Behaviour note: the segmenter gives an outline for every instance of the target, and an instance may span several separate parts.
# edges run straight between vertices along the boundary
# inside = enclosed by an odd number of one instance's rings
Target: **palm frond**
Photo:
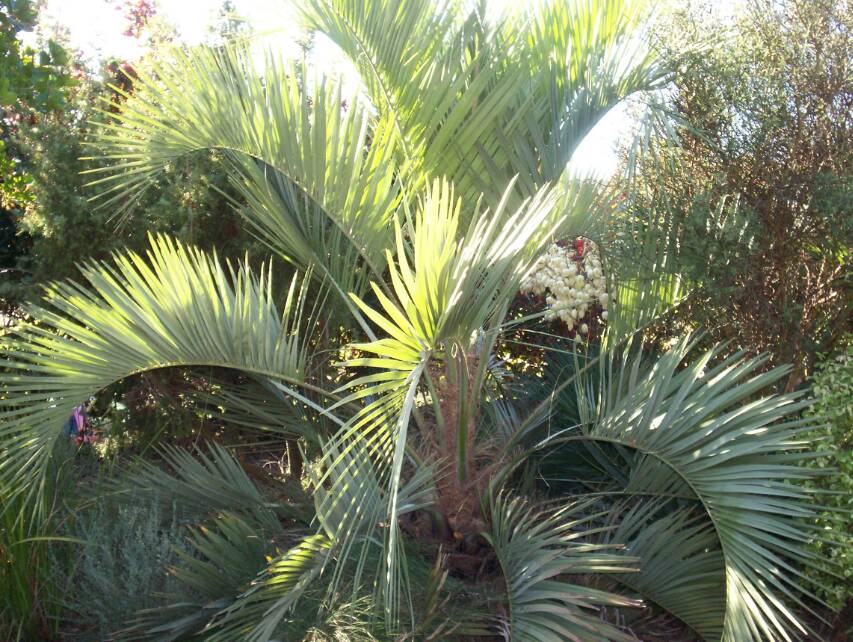
[[[304,292],[294,278],[282,313],[275,306],[268,269],[255,278],[247,265],[227,270],[214,258],[163,236],[154,238],[146,260],[134,253],[115,254],[114,265],[89,263],[82,271],[90,289],[72,282],[54,283],[47,288],[44,305],[31,311],[38,322],[21,326],[3,340],[9,360],[0,381],[3,392],[0,435],[5,447],[0,458],[0,481],[35,497],[44,485],[49,457],[73,408],[112,383],[144,371],[177,366],[211,366],[237,369],[254,375],[298,384],[303,381],[308,355],[300,331]]]
[[[627,160],[620,185],[627,196],[611,214],[612,228],[619,230],[618,238],[611,246],[608,264],[612,267],[612,278],[609,288],[615,295],[616,304],[610,311],[610,339],[624,339],[640,328],[654,323],[688,297],[694,285],[683,268],[681,241],[684,230],[682,217],[669,197],[666,182],[674,177],[680,164],[681,142],[679,132],[682,128],[692,128],[665,106],[659,98],[651,94],[627,155]],[[731,217],[725,217],[725,226],[711,222],[724,223],[720,216],[714,214],[709,221],[708,235],[713,236],[718,229],[732,230],[736,225]],[[657,192],[659,197],[650,202],[650,197]],[[639,168],[645,170],[641,177]]]
[[[208,525],[192,530],[189,538],[190,552],[179,551],[181,564],[168,570],[187,591],[163,608],[141,611],[130,625],[116,634],[116,638],[122,640],[175,640],[199,634],[217,613],[224,611],[250,584],[254,578],[268,566],[268,555],[275,552],[272,535],[281,535],[281,526],[275,521],[273,531],[262,529],[254,519],[247,520],[237,515],[227,512],[218,516]],[[195,601],[187,601],[191,596]]]
[[[607,534],[606,541],[624,543],[629,554],[639,559],[639,572],[612,577],[647,602],[665,610],[686,624],[704,640],[718,640],[722,637],[725,614],[725,578],[724,561],[713,526],[707,516],[687,507],[677,508],[670,502],[658,500],[640,501],[631,507],[628,499],[613,509],[612,519],[617,526]]]
[[[455,3],[442,0],[379,0],[368,5],[354,0],[307,0],[301,7],[303,22],[311,29],[320,31],[336,43],[353,62],[374,106],[391,124],[402,155],[401,167],[406,181],[414,177],[415,191],[422,179],[424,147],[436,131],[423,122],[429,118],[442,119],[462,89],[455,64],[461,61],[460,43],[454,36],[461,23]]]
[[[132,488],[134,493],[150,494],[161,502],[169,504],[176,502],[185,514],[201,517],[214,514],[219,511],[228,511],[250,517],[257,524],[273,529],[281,518],[311,520],[304,508],[289,505],[285,502],[268,500],[249,477],[239,462],[228,449],[214,442],[208,442],[205,449],[197,447],[194,452],[171,446],[157,448],[165,468],[138,457],[116,485],[120,488]]]
[[[237,637],[252,642],[265,642],[271,639],[287,615],[291,613],[306,590],[310,588],[321,572],[331,549],[331,543],[325,535],[318,534],[307,537],[271,562],[252,584],[250,588],[238,597],[234,603],[221,612],[210,624],[206,639],[213,641],[233,640]]]
[[[406,453],[407,430],[418,386],[431,358],[444,358],[443,353],[457,348],[466,352],[477,333],[490,323],[497,325],[503,319],[505,308],[548,235],[562,222],[562,217],[554,214],[555,192],[546,190],[524,204],[516,213],[508,214],[503,205],[490,216],[477,217],[461,240],[457,240],[461,204],[447,183],[436,181],[425,197],[422,210],[417,214],[411,244],[412,266],[401,229],[397,228],[397,262],[389,260],[395,302],[374,286],[382,313],[355,299],[364,314],[389,336],[367,344],[357,344],[355,348],[372,355],[347,361],[349,367],[379,368],[380,372],[355,379],[347,385],[354,389],[345,401],[354,402],[368,397],[369,403],[346,424],[325,448],[324,473],[319,483],[331,483],[330,503],[317,508],[320,515],[330,514],[346,497],[345,515],[336,515],[334,540],[346,549],[355,536],[356,524],[387,523],[386,605],[391,613],[397,611],[401,580],[396,574],[398,556],[403,556],[398,533],[400,475]],[[354,497],[348,475],[341,475],[340,465],[344,461],[376,464],[376,486],[362,481]],[[377,487],[388,486],[388,504],[383,510],[377,502]]]
[[[799,415],[808,404],[796,395],[760,396],[784,375],[784,368],[761,373],[762,359],[747,359],[741,354],[724,357],[724,345],[694,357],[695,340],[687,339],[657,358],[643,350],[640,341],[629,341],[621,351],[609,346],[602,356],[580,367],[577,360],[532,419],[522,423],[525,436],[541,438],[523,456],[542,450],[548,483],[603,497],[634,498],[634,502],[671,501],[701,509],[703,517],[670,537],[638,537],[644,556],[651,561],[650,573],[658,573],[657,562],[679,566],[683,571],[682,582],[656,586],[648,597],[707,639],[744,640],[792,640],[808,634],[794,608],[810,611],[816,599],[801,569],[813,566],[817,557],[806,549],[806,543],[818,535],[811,526],[816,508],[809,492],[798,483],[822,474],[799,465],[816,454],[807,440],[810,422]],[[647,532],[670,532],[677,517],[637,513],[629,517],[622,536],[637,532],[637,519]],[[639,591],[652,590],[641,574],[625,581]],[[708,592],[702,609],[686,598]],[[696,555],[698,544],[710,534],[714,544]],[[708,576],[715,559],[722,559],[715,579]],[[570,409],[565,423],[559,412]]]
[[[637,607],[639,602],[600,590],[588,585],[573,584],[563,576],[574,575],[629,572],[635,569],[630,558],[607,552],[611,547],[589,543],[587,538],[598,530],[591,524],[598,516],[591,502],[561,503],[559,508],[532,508],[523,500],[498,494],[490,497],[491,530],[483,534],[493,548],[504,573],[509,611],[502,626],[505,639],[515,642],[536,642],[630,640],[635,639],[601,618],[600,608],[604,606]]]
[[[207,416],[222,422],[229,426],[237,426],[268,437],[272,441],[298,436],[313,444],[319,444],[322,437],[330,434],[335,426],[344,422],[320,405],[325,401],[319,395],[305,391],[310,403],[302,403],[299,399],[302,395],[290,387],[280,388],[281,384],[262,378],[247,378],[238,385],[213,375],[206,375],[200,385],[188,392],[187,397]]]
[[[232,513],[223,513],[209,525],[194,529],[190,538],[191,553],[182,553],[183,564],[171,571],[180,582],[202,597],[208,603],[221,598],[235,598],[267,566],[269,553],[274,551],[272,536],[281,535],[283,530],[280,525],[272,532],[258,528],[258,524],[246,520]]]
[[[368,9],[353,0],[311,0],[304,10],[307,25],[329,36],[356,65],[376,108],[394,122],[406,157],[406,175],[413,187],[428,184],[428,177],[447,176],[469,207],[483,194],[488,205],[495,206],[512,176],[518,176],[510,202],[512,209],[547,183],[557,181],[581,140],[607,111],[632,93],[660,85],[668,73],[645,39],[634,34],[646,15],[640,3],[621,0],[573,2],[542,2],[515,20],[488,21],[475,10],[465,21],[456,3],[421,0],[371,3]]]
[[[437,70],[447,58],[452,36],[461,24],[455,2],[443,0],[406,0],[399,2],[379,0],[368,5],[354,0],[309,0],[300,6],[303,20],[308,27],[325,33],[354,62],[373,104],[384,113],[390,113],[407,143],[415,141],[409,118],[416,118],[427,93],[427,83],[438,85],[434,73],[447,83],[447,78]]]
[[[723,359],[720,345],[680,367],[696,344],[688,339],[655,360],[648,360],[642,352],[611,357],[596,394],[585,399],[593,404],[586,411],[589,422],[582,425],[583,433],[566,439],[590,439],[627,446],[647,456],[635,459],[638,468],[630,474],[629,491],[640,495],[647,489],[654,493],[674,487],[688,489],[697,498],[708,517],[722,553],[725,577],[725,610],[721,620],[724,640],[793,640],[808,631],[790,605],[810,609],[804,598],[811,595],[800,569],[814,565],[814,555],[804,548],[812,534],[808,522],[816,510],[807,491],[795,482],[821,474],[797,464],[814,455],[803,435],[810,429],[809,420],[797,418],[800,411],[809,404],[794,395],[758,396],[786,373],[782,368],[758,374],[761,361],[738,354]],[[710,610],[697,625],[711,630],[714,619],[721,616]],[[698,584],[708,583],[705,572],[693,576]],[[646,547],[646,556],[659,554]],[[658,546],[666,547],[668,542],[655,540]]]
[[[629,0],[579,0],[571,2],[560,0],[541,0],[527,5],[501,24],[504,47],[510,53],[504,57],[507,77],[510,71],[523,69],[527,83],[516,93],[519,97],[508,111],[503,128],[492,133],[493,138],[482,149],[493,158],[504,154],[512,171],[524,175],[533,186],[558,179],[580,143],[594,126],[610,109],[630,95],[660,86],[669,75],[669,68],[641,34],[642,27],[650,18],[646,3]]]
[[[315,266],[318,276],[330,279],[340,295],[360,289],[367,275],[380,279],[384,269],[385,251],[393,242],[392,218],[399,201],[394,141],[389,132],[389,122],[371,116],[362,98],[341,95],[341,83],[313,75],[267,51],[262,65],[256,64],[247,45],[233,45],[221,48],[198,48],[188,52],[179,50],[134,78],[134,91],[119,113],[100,125],[94,158],[107,164],[92,172],[104,175],[91,183],[104,188],[100,195],[105,205],[132,202],[135,194],[145,189],[166,165],[187,154],[212,149],[225,151],[232,180],[248,204],[243,212],[252,228],[275,252],[304,270]]]

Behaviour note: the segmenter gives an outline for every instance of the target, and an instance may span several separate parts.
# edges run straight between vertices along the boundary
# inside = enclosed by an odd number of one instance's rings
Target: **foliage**
[[[693,7],[666,25],[663,41],[680,50],[685,39],[704,43],[698,53],[686,57],[664,106],[670,112],[669,129],[657,124],[652,137],[632,160],[637,161],[626,204],[638,230],[652,220],[668,232],[672,268],[695,288],[682,316],[682,323],[706,328],[714,340],[731,340],[733,348],[772,354],[771,364],[793,363],[794,369],[784,386],[792,391],[810,374],[818,353],[832,351],[849,321],[851,222],[853,111],[851,36],[853,32],[849,3],[830,0],[760,0],[744,9],[727,37],[708,41],[707,33],[728,32],[724,24],[710,14]]]
[[[124,99],[116,92],[133,93],[134,68],[171,47],[169,27],[156,13],[150,2],[126,2],[128,30],[140,38],[145,30],[148,54],[131,65],[128,61],[105,61],[99,73],[90,73],[63,53],[62,62],[50,62],[58,71],[73,67],[74,85],[62,84],[61,102],[49,106],[19,102],[16,113],[6,112],[0,150],[8,152],[0,162],[8,165],[11,173],[3,178],[0,199],[0,235],[4,240],[0,266],[10,278],[0,279],[0,301],[13,310],[22,302],[40,297],[42,284],[53,280],[77,277],[79,264],[89,259],[106,259],[117,248],[145,249],[148,232],[166,232],[208,248],[217,247],[225,254],[238,255],[253,248],[252,240],[245,234],[234,213],[235,196],[215,154],[202,153],[169,165],[149,197],[136,204],[138,225],[119,225],[114,212],[93,207],[89,201],[94,192],[86,187],[87,179],[82,173],[93,165],[84,158],[91,153],[91,131],[103,108],[119,112]],[[15,22],[31,29],[37,12],[28,8],[29,22]],[[231,24],[219,25],[220,38],[235,27]],[[14,3],[22,12],[28,2]]]
[[[837,467],[837,472],[830,477],[822,480],[819,487],[832,493],[824,497],[823,502],[828,508],[843,511],[853,511],[853,342],[848,334],[844,339],[845,349],[836,356],[826,358],[817,365],[811,388],[815,398],[815,403],[808,412],[825,425],[815,437],[824,439],[833,449],[832,455],[815,460],[814,465],[818,467]],[[853,560],[850,555],[853,550],[853,527],[844,512],[828,512],[822,515],[823,534],[831,543],[816,542],[816,548],[833,559],[838,565],[838,578],[824,577],[830,588],[825,591],[826,598],[837,610],[849,602],[848,587],[853,576]],[[833,567],[828,565],[827,570],[834,571]]]
[[[607,550],[607,546],[581,541],[586,534],[580,526],[595,520],[596,515],[584,510],[585,506],[567,503],[550,514],[546,511],[536,514],[525,508],[522,501],[493,497],[491,511],[493,531],[485,535],[505,573],[508,608],[505,638],[527,642],[546,639],[627,640],[632,638],[606,622],[595,622],[584,614],[584,609],[594,610],[603,605],[628,607],[640,605],[629,599],[599,591],[586,586],[556,581],[562,575],[578,575],[586,573],[614,573],[633,570],[631,558],[602,552]]]
[[[566,351],[544,344],[541,367],[516,378],[500,359],[508,335],[550,313],[542,308],[523,320],[509,313],[523,285],[551,243],[584,236],[603,245],[614,201],[597,185],[566,173],[567,164],[586,132],[624,97],[666,85],[672,71],[646,38],[644,7],[617,0],[537,3],[520,16],[487,19],[480,5],[467,14],[458,3],[426,0],[311,0],[300,7],[305,25],[330,37],[355,62],[363,87],[346,96],[342,83],[240,44],[175,51],[137,70],[119,110],[105,114],[96,131],[91,178],[105,205],[128,217],[169,167],[202,153],[214,153],[243,205],[240,212],[271,258],[259,271],[248,260],[237,264],[165,235],[152,236],[147,254],[124,250],[83,267],[83,281],[52,283],[29,322],[4,339],[8,373],[0,376],[0,489],[23,503],[22,518],[36,523],[50,512],[43,486],[54,474],[58,427],[77,401],[132,376],[168,369],[238,371],[244,379],[208,386],[198,400],[222,422],[222,433],[253,430],[285,445],[314,443],[320,451],[305,467],[307,495],[282,488],[276,477],[225,447],[162,448],[156,461],[137,461],[124,482],[178,503],[194,525],[173,576],[183,586],[166,607],[144,610],[121,634],[130,639],[273,640],[341,633],[386,639],[626,640],[643,633],[630,613],[641,607],[676,620],[702,638],[741,642],[798,639],[810,633],[801,611],[816,613],[807,573],[824,563],[807,549],[818,510],[805,484],[822,476],[802,463],[818,456],[804,436],[815,429],[801,394],[772,392],[788,371],[687,335],[663,351],[638,340],[676,295],[662,265],[615,265],[614,300],[596,333],[568,338]],[[297,270],[284,294],[272,287],[273,263]],[[637,238],[647,256],[654,235]],[[589,278],[607,278],[591,264]]]
[[[43,50],[38,51],[24,44],[19,37],[21,33],[32,30],[36,23],[37,10],[31,0],[13,0],[0,6],[0,114],[3,126],[0,142],[0,152],[4,153],[1,178],[0,206],[7,210],[18,202],[27,200],[22,188],[27,182],[26,177],[15,173],[17,159],[6,155],[13,150],[6,148],[10,133],[22,120],[58,110],[65,106],[65,90],[72,82],[67,69],[70,57],[56,41],[50,39]]]
[[[37,16],[36,5],[30,0],[14,0],[0,4],[0,228],[4,231],[12,226],[21,209],[33,200],[29,190],[32,178],[22,166],[21,154],[14,140],[19,127],[29,121],[35,121],[42,115],[60,110],[66,106],[66,91],[73,82],[68,68],[69,56],[56,41],[50,39],[40,51],[24,44],[18,35],[33,29]],[[11,248],[11,256],[3,257],[2,267],[8,267],[12,258],[22,249],[4,245]]]
[[[6,487],[0,489],[0,588],[0,636],[9,640],[51,639],[57,633],[61,594],[57,585],[49,580],[52,568],[50,548],[60,545],[56,540],[61,540],[56,531],[57,521],[63,513],[62,502],[69,497],[70,477],[68,467],[70,445],[58,442],[53,449],[54,475],[45,481],[40,489],[45,505],[45,513],[34,519],[30,519],[28,505],[22,497],[9,494]]]
[[[112,94],[102,83],[82,80],[73,96],[72,109],[45,117],[35,125],[22,127],[17,140],[31,176],[28,192],[31,200],[16,220],[16,234],[28,239],[28,251],[12,265],[24,274],[20,279],[3,284],[0,296],[17,303],[40,296],[42,285],[53,280],[77,277],[81,264],[91,259],[104,260],[117,248],[143,249],[147,244],[146,233],[162,231],[187,239],[204,247],[217,247],[224,253],[238,255],[250,247],[250,243],[239,226],[232,207],[219,191],[227,188],[226,178],[213,157],[200,156],[177,163],[170,167],[151,196],[137,205],[138,225],[118,225],[113,212],[92,207],[89,199],[93,193],[86,186],[87,178],[80,173],[92,164],[82,159],[89,151],[85,146],[99,103]]]
[[[45,522],[35,522],[21,518],[22,511],[26,510],[25,502],[2,496],[3,511],[0,515],[0,611],[0,637],[11,640],[50,638],[56,629],[55,624],[50,622],[47,615],[55,615],[57,609],[52,608],[54,586],[41,580],[49,576],[47,571],[49,563],[46,542],[28,543],[29,537],[44,536],[50,532]]]
[[[17,36],[22,31],[32,30],[38,13],[32,0],[12,0],[4,3],[0,12],[0,103],[4,108],[13,107],[19,102],[39,112],[47,112],[64,107],[63,87],[69,85],[69,78],[64,68],[69,60],[68,54],[53,40],[48,41],[45,50],[38,51],[23,45]]]
[[[17,233],[17,228],[11,216],[4,216],[0,221],[0,269],[5,274],[14,269],[15,269],[18,257],[25,253],[26,242]]]
[[[73,635],[74,640],[105,640],[139,610],[164,605],[163,594],[174,589],[176,582],[166,569],[180,560],[180,552],[186,550],[182,529],[175,512],[162,509],[158,503],[151,501],[129,501],[118,505],[102,502],[78,512],[60,531],[63,536],[73,538],[74,542],[55,544],[52,558],[55,575],[52,580],[60,587],[67,620],[62,628],[65,635]]]

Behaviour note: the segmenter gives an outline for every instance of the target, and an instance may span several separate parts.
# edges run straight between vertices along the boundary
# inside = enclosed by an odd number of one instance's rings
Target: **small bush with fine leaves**
[[[95,506],[79,512],[61,532],[62,536],[73,538],[79,542],[57,544],[63,551],[55,554],[54,565],[58,568],[55,581],[63,588],[62,595],[68,621],[62,629],[76,641],[109,639],[110,635],[134,618],[138,610],[162,606],[165,593],[174,591],[176,584],[167,569],[179,561],[185,535],[174,511],[165,511],[158,502],[144,501],[115,504],[99,503]]]

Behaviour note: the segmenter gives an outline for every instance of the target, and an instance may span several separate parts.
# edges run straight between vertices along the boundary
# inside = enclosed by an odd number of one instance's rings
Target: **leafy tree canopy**
[[[796,367],[786,383],[789,388],[799,385],[811,370],[818,352],[829,352],[849,325],[851,308],[850,253],[853,241],[853,17],[850,2],[832,0],[759,0],[748,5],[731,28],[699,8],[683,12],[664,28],[662,39],[672,47],[681,47],[684,38],[703,45],[698,53],[686,57],[664,102],[669,114],[666,128],[659,121],[648,144],[640,152],[628,203],[637,220],[654,221],[666,231],[671,270],[684,276],[697,291],[685,307],[686,322],[705,326],[714,338],[733,341],[733,347],[772,354],[772,363],[792,363]],[[724,37],[707,38],[709,30]]]

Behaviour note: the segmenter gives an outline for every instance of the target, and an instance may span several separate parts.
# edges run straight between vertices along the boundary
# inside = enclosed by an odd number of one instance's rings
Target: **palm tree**
[[[718,347],[699,353],[691,336],[662,354],[648,349],[635,337],[668,300],[672,284],[643,280],[619,265],[618,296],[602,337],[550,352],[544,376],[508,381],[499,353],[506,333],[523,322],[508,313],[515,295],[551,240],[601,235],[611,202],[592,183],[571,177],[565,168],[582,139],[607,111],[631,94],[664,85],[669,71],[642,36],[643,8],[622,0],[543,1],[512,20],[488,18],[482,3],[469,13],[450,0],[305,0],[300,12],[308,28],[326,34],[356,66],[361,83],[354,95],[344,95],[341,81],[239,44],[181,52],[140,72],[122,110],[100,126],[97,179],[105,203],[123,210],[172,162],[194,153],[218,149],[242,198],[241,213],[272,257],[257,275],[246,261],[235,265],[164,237],[153,238],[147,257],[126,253],[82,269],[85,284],[55,283],[7,348],[0,473],[3,493],[29,503],[34,520],[45,511],[43,491],[52,474],[57,428],[77,401],[135,373],[171,367],[222,367],[243,372],[252,384],[224,389],[217,401],[226,417],[306,443],[311,498],[281,504],[263,496],[228,450],[215,445],[196,455],[165,448],[162,467],[139,462],[133,484],[182,502],[207,520],[190,538],[196,554],[175,572],[197,599],[145,614],[125,633],[131,638],[231,640],[322,635],[318,623],[334,623],[354,639],[627,640],[649,614],[665,613],[703,640],[789,640],[807,634],[794,609],[810,607],[800,569],[813,561],[804,548],[814,508],[798,481],[815,474],[796,465],[811,452],[800,436],[811,427],[797,416],[806,403],[791,395],[760,394],[785,374]],[[295,274],[282,304],[272,283],[273,263],[291,265]],[[341,365],[329,356],[329,347],[343,344]]]

